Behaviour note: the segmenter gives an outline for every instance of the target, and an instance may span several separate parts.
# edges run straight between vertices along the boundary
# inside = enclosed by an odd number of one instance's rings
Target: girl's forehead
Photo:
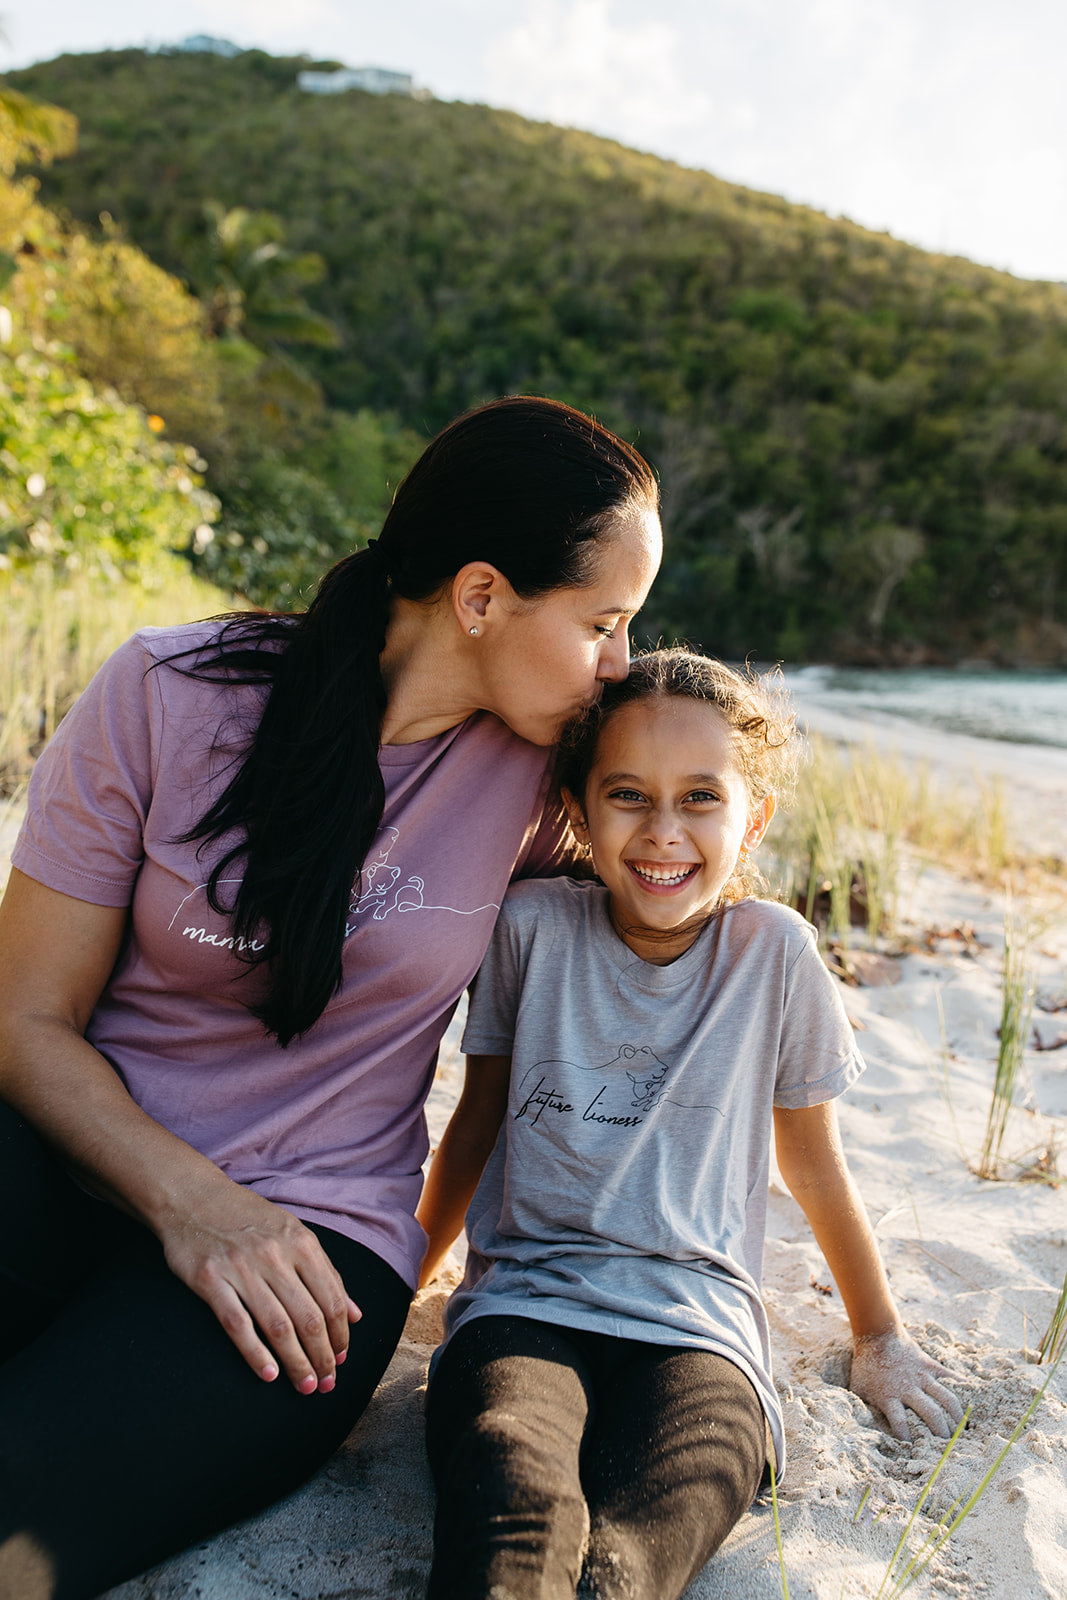
[[[601,765],[606,757],[614,763],[624,748],[655,752],[657,757],[671,759],[684,756],[688,762],[700,754],[717,766],[737,765],[734,731],[721,709],[712,702],[677,696],[650,696],[621,706],[608,717],[601,731],[597,749],[597,764]]]

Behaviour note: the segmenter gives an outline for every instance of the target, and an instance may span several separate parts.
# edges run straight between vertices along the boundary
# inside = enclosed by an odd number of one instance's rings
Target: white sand
[[[914,939],[896,986],[847,989],[846,1002],[870,1068],[840,1106],[846,1149],[872,1216],[903,1317],[927,1349],[953,1370],[972,1418],[926,1504],[936,1518],[981,1480],[1048,1374],[1030,1359],[1048,1322],[1067,1268],[1067,1190],[1039,1181],[982,1182],[971,1171],[984,1129],[997,1050],[1003,900],[927,866],[911,875],[901,920]],[[844,1385],[848,1369],[847,1326],[836,1291],[796,1205],[777,1183],[772,1187],[764,1281],[788,1436],[791,1467],[780,1497],[783,1548],[791,1600],[855,1600],[893,1592],[878,1588],[908,1517],[936,1465],[942,1447],[916,1422],[911,1445],[896,1444]],[[422,1596],[429,1557],[432,1495],[421,1447],[422,1388],[441,1297],[431,1294],[416,1311],[379,1394],[340,1454],[304,1490],[260,1517],[111,1592],[113,1600],[407,1600]],[[911,1595],[989,1596],[996,1600],[1067,1597],[1067,1372],[1060,1371],[975,1509],[910,1590]],[[964,779],[981,757],[981,771],[1004,773],[1009,802],[1023,829],[1044,828],[1048,847],[1067,857],[1067,765],[1038,750],[927,735],[906,726],[900,754]],[[1067,1162],[1067,1047],[1026,1053],[1025,1084],[1009,1124],[1004,1150],[1024,1167]],[[758,1505],[689,1590],[689,1600],[778,1600],[782,1593],[771,1508]],[[1067,909],[1051,906],[1032,952],[1039,997],[1067,995]],[[460,1087],[455,1028],[447,1041],[430,1107],[432,1133],[438,1137]],[[1040,1036],[1048,1046],[1067,1033],[1067,1011],[1034,1013]],[[915,1548],[933,1524],[922,1517],[910,1537]]]

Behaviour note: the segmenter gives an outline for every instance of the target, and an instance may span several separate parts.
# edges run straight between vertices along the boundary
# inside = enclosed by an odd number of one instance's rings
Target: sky
[[[0,71],[67,52],[175,42],[197,32],[230,39],[238,45],[408,71],[437,97],[503,106],[534,118],[584,128],[748,186],[772,192],[931,249],[960,254],[1023,276],[1067,280],[1067,7],[1062,0],[653,0],[388,0],[172,0],[158,9],[125,0],[0,0]]]

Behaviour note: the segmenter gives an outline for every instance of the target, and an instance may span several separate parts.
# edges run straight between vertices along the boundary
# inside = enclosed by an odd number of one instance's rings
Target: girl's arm
[[[939,1380],[953,1375],[928,1357],[906,1333],[895,1306],[863,1202],[849,1172],[839,1138],[835,1104],[831,1102],[797,1111],[775,1107],[774,1117],[777,1163],[792,1195],[804,1211],[841,1294],[853,1334],[854,1352],[849,1387],[885,1415],[893,1436],[906,1441],[910,1436],[904,1407],[913,1410],[935,1435],[948,1438],[963,1412],[958,1399]]]
[[[436,1275],[450,1247],[462,1229],[465,1214],[500,1129],[506,1107],[510,1080],[511,1058],[502,1056],[467,1056],[463,1092],[433,1159],[416,1216],[430,1241],[420,1277],[420,1288],[429,1283]]]
[[[121,947],[127,912],[73,899],[14,870],[0,912],[0,1097],[22,1114],[94,1190],[156,1232],[171,1270],[207,1303],[248,1364],[266,1381],[278,1376],[279,1366],[302,1393],[333,1388],[337,1357],[348,1348],[348,1321],[359,1315],[315,1235],[287,1211],[228,1178],[215,1164],[151,1118],[131,1098],[118,1074],[83,1036]]]

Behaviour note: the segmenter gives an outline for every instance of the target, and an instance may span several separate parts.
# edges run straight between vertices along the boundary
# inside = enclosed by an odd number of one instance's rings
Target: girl
[[[422,1111],[441,1035],[483,956],[508,879],[549,870],[567,836],[550,781],[553,747],[565,722],[628,669],[627,626],[650,586],[661,553],[655,478],[641,456],[591,419],[548,399],[512,397],[459,418],[429,446],[398,491],[377,542],[337,564],[301,617],[243,615],[136,635],[100,670],[37,765],[0,925],[0,1418],[0,1600],[83,1600],[291,1490],[341,1443],[368,1400],[398,1341],[426,1241],[414,1218],[427,1142]]]
[[[764,835],[792,757],[793,725],[763,688],[706,658],[673,649],[642,657],[579,726],[563,757],[564,797],[573,830],[589,847],[600,884],[555,879],[511,890],[474,990],[464,1042],[469,1058],[465,1090],[436,1157],[419,1214],[430,1240],[422,1279],[429,1281],[457,1230],[469,1194],[467,1273],[451,1300],[427,1404],[428,1448],[439,1492],[431,1600],[558,1600],[578,1594],[660,1600],[678,1596],[753,1500],[769,1458],[784,1466],[783,1424],[771,1377],[767,1319],[759,1295],[772,1118],[780,1170],[811,1224],[841,1292],[855,1337],[851,1388],[883,1412],[895,1436],[907,1438],[906,1406],[942,1437],[962,1412],[937,1366],[905,1334],[838,1139],[833,1101],[863,1070],[850,1027],[809,925],[785,906],[750,898],[748,856]]]

